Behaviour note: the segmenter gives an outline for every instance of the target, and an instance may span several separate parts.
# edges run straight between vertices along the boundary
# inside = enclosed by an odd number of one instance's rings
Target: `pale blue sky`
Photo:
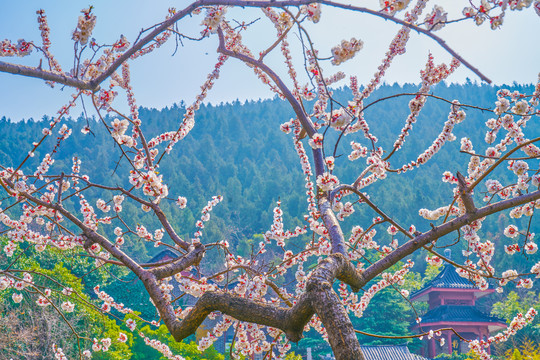
[[[488,26],[477,27],[470,23],[453,24],[437,33],[452,47],[497,84],[516,82],[523,83],[536,82],[540,66],[540,48],[538,38],[540,31],[540,18],[530,8],[520,12],[508,12],[502,29],[493,32]],[[215,36],[198,43],[185,42],[186,47],[180,47],[174,57],[175,42],[171,41],[158,51],[132,63],[133,86],[139,106],[160,108],[184,101],[191,104],[217,57]],[[324,8],[320,24],[311,27],[313,39],[323,55],[329,55],[332,46],[353,36],[364,41],[364,49],[352,60],[339,67],[328,66],[327,72],[342,70],[349,74],[357,75],[361,84],[367,82],[375,71],[398,27],[384,20],[363,14],[346,13]],[[88,1],[61,0],[51,1],[26,0],[22,1],[2,1],[0,5],[0,38],[15,41],[20,38],[40,42],[35,12],[39,8],[45,9],[49,19],[53,43],[52,50],[66,71],[71,69],[73,61],[73,43],[70,38],[81,9],[88,6]],[[99,43],[112,43],[123,33],[131,42],[135,39],[140,29],[153,25],[163,19],[169,6],[183,7],[188,1],[113,1],[96,0],[91,2],[98,19],[93,35]],[[52,115],[69,99],[72,89],[49,88],[40,80],[4,74],[0,74],[2,89],[0,100],[0,115],[16,120],[24,118],[40,118],[45,114]],[[249,69],[232,58],[224,67],[219,80],[207,99],[212,102],[265,98],[273,95],[255,77]],[[450,57],[437,43],[423,35],[413,34],[406,54],[396,59],[395,64],[385,78],[385,82],[418,82],[418,72],[423,66],[430,50],[434,55],[436,62],[448,62]],[[272,43],[274,28],[262,18],[245,35],[246,43],[255,47],[255,53]],[[450,14],[459,12],[469,1],[445,0],[430,3],[425,12],[430,11],[434,3],[441,4]],[[201,30],[199,17],[180,21],[179,30],[195,36]],[[479,79],[465,68],[460,68],[450,81],[462,82],[468,77],[474,81]],[[249,20],[262,16],[259,12],[253,10],[246,13],[235,12],[233,18]],[[35,56],[21,59],[2,58],[3,61],[14,61],[35,66],[39,62]],[[268,58],[276,69],[283,69],[278,52]],[[293,33],[289,38],[293,46],[299,45]],[[83,109],[79,105],[71,115],[79,115]],[[378,4],[378,1],[369,0],[361,4]],[[301,57],[297,65],[300,73]],[[343,80],[339,85],[348,83]]]

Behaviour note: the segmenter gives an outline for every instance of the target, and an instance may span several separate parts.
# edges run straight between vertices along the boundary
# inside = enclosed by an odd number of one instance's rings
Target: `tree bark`
[[[317,289],[312,290],[312,306],[324,325],[328,335],[328,339],[336,360],[365,360],[361,350],[360,345],[353,327],[346,310],[342,304],[338,296],[332,288],[330,283],[325,282],[319,285]]]

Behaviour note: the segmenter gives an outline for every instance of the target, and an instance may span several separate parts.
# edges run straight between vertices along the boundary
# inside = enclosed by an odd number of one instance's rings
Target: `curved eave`
[[[434,287],[430,286],[421,290],[417,293],[413,294],[410,299],[412,301],[427,301],[429,297],[428,294],[432,292],[454,292],[467,293],[473,292],[476,298],[480,298],[494,292],[494,289],[481,290],[477,289],[466,288],[452,287]]]
[[[491,322],[475,321],[477,322],[465,321],[450,321],[452,322],[444,321],[433,321],[431,322],[422,322],[419,324],[414,324],[410,328],[411,330],[415,330],[421,327],[434,328],[452,327],[457,326],[463,327],[474,326],[487,326],[490,333],[493,332],[505,329],[507,328],[507,324],[499,321]]]

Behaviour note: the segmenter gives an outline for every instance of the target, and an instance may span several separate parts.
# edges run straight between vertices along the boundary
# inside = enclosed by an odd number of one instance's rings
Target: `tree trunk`
[[[328,334],[328,339],[333,351],[336,360],[365,360],[363,355],[355,332],[346,310],[329,282],[321,282],[316,285],[316,288],[311,290],[312,305],[323,324]]]

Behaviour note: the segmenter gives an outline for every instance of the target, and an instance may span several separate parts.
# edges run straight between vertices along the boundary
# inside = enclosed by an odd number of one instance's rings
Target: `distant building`
[[[364,356],[366,360],[426,360],[424,357],[411,353],[408,348],[405,344],[401,345],[385,345],[369,346],[361,345],[361,349]]]
[[[169,284],[173,285],[173,289],[171,292],[172,299],[179,299],[176,304],[182,306],[182,308],[189,306],[194,306],[198,299],[188,294],[184,294],[180,289],[179,284],[173,276]],[[224,354],[228,352],[234,336],[234,328],[230,327],[223,336],[213,343],[214,348],[220,353]],[[197,330],[195,334],[195,340],[198,341],[203,337],[207,335],[210,330],[215,326],[217,320],[212,320],[207,317]],[[165,249],[153,257],[149,262],[150,263],[168,262],[178,258],[179,255],[170,250]],[[191,271],[182,271],[181,274],[184,277],[191,277],[196,278],[199,276],[193,268]],[[252,359],[257,360],[254,356]]]
[[[493,292],[493,289],[481,290],[477,288],[473,282],[458,275],[454,266],[447,263],[439,274],[423,288],[411,295],[411,301],[427,301],[429,305],[429,311],[422,316],[419,324],[414,324],[411,328],[420,333],[427,332],[431,330],[435,331],[441,328],[452,328],[467,340],[482,339],[487,339],[491,333],[506,328],[505,320],[484,314],[476,306],[476,300]],[[442,346],[439,341],[434,338],[428,339],[424,337],[421,355],[432,358],[439,354],[444,353],[452,354],[452,352],[465,353],[469,351],[468,343],[462,340],[451,331],[443,331],[442,336],[445,340]],[[445,256],[449,258],[451,254],[448,248],[445,252]]]

